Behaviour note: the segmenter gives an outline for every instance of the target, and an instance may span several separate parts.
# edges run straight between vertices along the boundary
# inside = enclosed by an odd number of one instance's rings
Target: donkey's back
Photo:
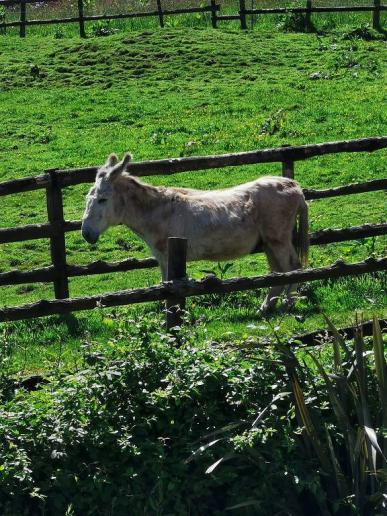
[[[189,243],[188,260],[198,260],[202,259],[219,260],[230,259],[245,255],[267,242],[290,240],[297,213],[305,203],[303,194],[299,185],[292,179],[269,176],[231,188],[210,191],[170,189],[176,196],[174,209],[169,220],[169,236],[178,236],[187,238]]]

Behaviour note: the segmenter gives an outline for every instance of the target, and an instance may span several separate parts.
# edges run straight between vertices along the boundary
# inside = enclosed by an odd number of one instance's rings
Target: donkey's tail
[[[308,206],[304,198],[303,198],[299,208],[298,215],[298,222],[296,243],[296,247],[297,251],[302,267],[306,267],[308,262],[309,246],[309,225],[308,210]]]

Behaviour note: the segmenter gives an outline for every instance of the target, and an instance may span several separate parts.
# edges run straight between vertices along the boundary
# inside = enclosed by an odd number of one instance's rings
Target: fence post
[[[178,238],[172,237],[168,239],[168,252],[167,275],[167,280],[170,281],[177,279],[182,279],[186,277],[186,266],[187,244],[187,240],[183,238]],[[176,326],[180,326],[182,322],[182,312],[185,308],[185,298],[170,297],[166,302],[166,328],[170,329]]]
[[[381,0],[374,0],[373,22],[373,29],[378,30],[380,30],[380,12]]]
[[[283,177],[294,179],[294,162],[292,161],[283,161],[282,164],[282,173]]]
[[[163,28],[164,26],[164,20],[162,8],[161,4],[161,0],[157,0],[157,5],[159,17],[160,27]]]
[[[308,32],[312,32],[311,14],[312,4],[312,0],[306,0],[306,8],[307,10],[305,16],[305,31]]]
[[[25,38],[26,28],[26,4],[25,0],[21,0],[20,3],[20,23],[19,34],[21,38]]]
[[[294,179],[294,161],[290,160],[286,160],[282,161],[282,176],[285,177],[289,178]],[[284,148],[289,147],[289,145],[283,145],[280,147]]]
[[[50,182],[46,189],[46,195],[48,219],[54,230],[54,234],[50,239],[51,258],[55,273],[54,288],[56,299],[69,298],[69,289],[67,272],[64,224],[63,201],[61,188],[58,184],[55,170],[49,170]]]
[[[211,18],[212,26],[213,28],[217,28],[217,9],[216,0],[211,0]]]
[[[245,30],[246,28],[247,30],[246,16],[246,12],[245,14],[246,8],[245,0],[239,0],[240,7],[239,16],[240,14],[241,25],[241,29]]]
[[[85,28],[84,23],[84,9],[83,0],[78,0],[78,7],[79,25],[80,37],[82,38],[86,38]]]

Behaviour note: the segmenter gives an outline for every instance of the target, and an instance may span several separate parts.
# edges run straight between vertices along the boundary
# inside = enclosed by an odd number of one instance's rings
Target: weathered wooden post
[[[246,7],[245,0],[239,0],[240,8],[239,12],[241,24],[241,29],[245,30],[247,29],[246,14]]]
[[[294,161],[290,160],[283,160],[282,163],[282,173],[283,177],[287,177],[293,179],[294,179]],[[282,145],[282,148],[286,148],[290,146],[288,145]]]
[[[211,0],[211,18],[212,26],[213,28],[217,28],[217,9],[216,0]]]
[[[61,188],[58,184],[55,170],[49,171],[50,183],[46,189],[46,195],[48,219],[53,228],[53,234],[50,238],[50,243],[51,259],[55,270],[54,289],[56,299],[63,299],[69,297],[69,289],[67,273],[66,254],[64,224],[63,201]]]
[[[161,4],[161,0],[157,0],[157,6],[159,17],[160,27],[163,28],[164,26],[164,18]]]
[[[26,28],[26,4],[25,0],[21,0],[20,3],[20,24],[19,33],[20,37],[24,38],[25,36]]]
[[[286,177],[293,179],[294,177],[294,162],[292,161],[283,161],[282,164],[282,174],[285,178]]]
[[[167,275],[167,280],[172,281],[178,279],[184,279],[186,276],[187,240],[183,238],[178,238],[172,237],[168,239],[168,252]],[[182,322],[182,312],[185,308],[185,298],[170,297],[166,302],[166,328],[170,329],[176,326],[180,326]]]
[[[83,0],[78,0],[78,9],[79,25],[80,37],[82,38],[86,38],[86,35],[84,21],[84,9]]]
[[[373,29],[378,30],[380,30],[380,14],[381,0],[374,0],[373,22]]]
[[[312,32],[312,24],[311,20],[312,8],[312,0],[306,0],[306,8],[307,10],[305,16],[305,31],[308,32]]]

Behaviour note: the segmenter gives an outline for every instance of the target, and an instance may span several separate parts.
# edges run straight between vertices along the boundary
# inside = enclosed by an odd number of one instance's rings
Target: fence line
[[[136,176],[171,175],[177,173],[255,164],[266,163],[302,161],[314,157],[331,154],[361,152],[373,152],[387,148],[387,136],[375,137],[296,146],[287,145],[282,147],[218,155],[184,157],[138,162],[131,162],[126,166],[129,173]],[[23,178],[0,183],[0,196],[46,188],[50,182],[50,175],[49,171],[39,176]],[[68,169],[55,169],[55,173],[58,178],[58,184],[62,187],[71,186],[94,181],[99,166]]]
[[[108,307],[142,303],[175,299],[212,294],[226,294],[238,291],[243,291],[304,282],[359,275],[372,272],[387,270],[387,258],[377,259],[370,258],[365,261],[352,264],[347,264],[340,262],[327,267],[295,271],[284,273],[274,273],[263,276],[234,278],[227,280],[221,280],[213,276],[208,276],[199,281],[178,278],[162,284],[147,288],[128,290],[119,292],[88,297],[49,301],[43,300],[32,304],[9,308],[0,309],[0,322],[58,314],[63,314],[75,311],[88,310],[100,307]]]
[[[289,343],[292,344],[298,348],[303,347],[318,346],[325,343],[328,338],[334,338],[335,332],[329,329],[320,330],[322,329],[310,332],[292,336],[289,340]],[[356,332],[360,330],[363,336],[373,336],[374,320],[368,320],[366,321],[360,322],[353,326],[342,327],[337,329],[338,333],[348,340],[351,340],[355,338]],[[383,332],[387,329],[387,319],[378,319],[380,327]]]
[[[131,258],[115,262],[108,262],[101,260],[96,261],[86,265],[65,265],[63,270],[66,272],[67,277],[75,277],[109,273],[118,272],[126,272],[130,271],[158,267],[158,262],[154,257],[142,259]],[[310,234],[310,245],[322,245],[350,240],[357,240],[361,238],[381,236],[387,234],[387,223],[379,224],[368,224],[341,229],[324,229]],[[0,273],[0,286],[40,282],[46,283],[55,281],[55,265],[28,271],[13,270],[8,272]],[[253,254],[263,251],[261,249],[255,249]]]
[[[63,221],[57,220],[50,223],[40,224],[34,224],[12,228],[0,228],[0,244],[47,238],[52,239],[59,236],[63,233],[80,230],[81,226],[81,221]],[[376,236],[381,234],[380,231],[384,231],[386,225],[382,223],[373,225],[367,224],[362,226],[339,229],[332,229],[328,228],[323,230],[326,234],[330,231],[341,231],[340,237],[345,240],[350,239],[352,233],[345,233],[353,230],[360,234],[367,233],[365,236]],[[315,200],[357,193],[361,193],[384,190],[386,186],[382,187],[377,187],[366,189],[361,187],[357,190],[351,191],[344,193],[340,191],[331,193],[327,190],[304,190],[306,200]],[[387,179],[380,181],[387,184]],[[365,184],[360,182],[359,187]],[[311,240],[315,238],[312,233]],[[344,189],[348,187],[338,187]],[[364,238],[360,236],[356,238]],[[349,187],[354,185],[347,185]],[[332,243],[327,241],[326,243]]]
[[[373,5],[365,6],[314,6],[312,0],[305,0],[305,7],[287,7],[252,9],[246,9],[246,0],[239,0],[239,10],[237,14],[225,15],[217,15],[221,8],[221,4],[217,4],[215,0],[208,0],[208,5],[197,7],[175,9],[171,10],[163,9],[161,0],[157,0],[157,10],[116,14],[84,15],[84,0],[77,0],[78,15],[68,18],[33,20],[28,20],[26,16],[26,4],[39,3],[39,0],[2,0],[0,5],[5,7],[19,5],[20,9],[19,21],[0,23],[0,30],[9,27],[19,27],[19,37],[26,37],[26,26],[69,23],[79,23],[79,31],[82,38],[86,37],[85,22],[90,21],[134,18],[157,17],[159,21],[160,27],[164,27],[164,16],[197,13],[211,13],[211,25],[216,29],[218,21],[240,20],[241,29],[247,29],[247,16],[282,14],[296,13],[305,14],[305,30],[309,31],[313,29],[311,18],[312,13],[337,12],[371,12],[373,28],[381,31],[380,20],[380,12],[387,10],[387,5],[382,5],[380,0],[373,0]]]
[[[81,221],[68,221],[64,220],[62,189],[67,186],[94,181],[97,167],[88,168],[65,170],[50,170],[40,176],[21,179],[0,183],[0,195],[7,195],[39,189],[45,189],[47,205],[48,223],[0,229],[0,243],[6,243],[44,238],[50,238],[51,266],[28,271],[12,271],[0,273],[0,285],[10,285],[35,282],[53,282],[56,299],[69,298],[69,277],[118,272],[148,268],[157,266],[157,262],[153,257],[142,260],[130,259],[111,263],[99,261],[84,265],[69,265],[66,260],[65,232],[80,230]],[[132,163],[128,167],[134,175],[172,174],[178,172],[251,164],[273,162],[282,162],[282,175],[293,178],[295,161],[332,153],[351,152],[370,152],[387,147],[387,137],[379,137],[356,140],[297,146],[287,146],[275,149],[270,149],[215,156],[204,156]],[[383,235],[387,234],[387,223],[364,225],[341,229],[326,229],[310,234],[311,245],[320,245]],[[379,179],[322,190],[304,189],[306,199],[312,200],[345,195],[383,190],[387,189],[387,179]],[[173,252],[171,258],[171,271],[182,270],[182,261],[173,265]],[[168,324],[178,316],[174,312]],[[176,254],[176,260],[181,255],[182,251]]]

